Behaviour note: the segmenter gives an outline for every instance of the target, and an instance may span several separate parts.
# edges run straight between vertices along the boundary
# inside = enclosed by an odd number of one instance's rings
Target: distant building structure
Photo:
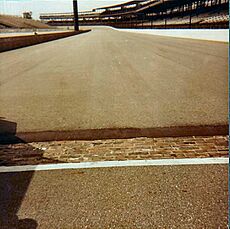
[[[131,0],[124,3],[94,9],[91,11],[87,11],[79,12],[79,25],[103,25],[112,26],[120,28],[217,28],[229,28],[229,0]],[[73,26],[73,12],[69,13],[46,13],[40,14],[40,20],[44,23],[55,26]]]
[[[32,19],[32,12],[31,11],[29,12],[23,12],[23,18],[28,19]]]

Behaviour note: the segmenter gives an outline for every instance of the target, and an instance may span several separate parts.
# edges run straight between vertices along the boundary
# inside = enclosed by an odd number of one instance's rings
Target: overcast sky
[[[53,12],[72,12],[72,0],[0,0],[0,14],[22,15],[22,12],[27,11],[32,11],[33,14],[32,17],[38,19],[40,13]],[[129,0],[78,0],[79,11],[90,10],[99,7],[126,2]]]

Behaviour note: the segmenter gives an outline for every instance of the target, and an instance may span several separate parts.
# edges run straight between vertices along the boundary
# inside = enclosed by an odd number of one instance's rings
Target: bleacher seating
[[[229,15],[226,14],[226,11],[225,13],[221,13],[211,14],[213,13],[207,14],[202,14],[198,16],[193,16],[191,19],[191,23],[194,24],[211,24],[217,23],[228,22],[229,20]],[[166,24],[169,25],[188,25],[190,22],[190,17],[187,16],[182,18],[181,17],[168,19],[166,20]],[[157,20],[153,21],[145,21],[142,23],[138,23],[139,27],[140,25],[147,26],[164,26],[165,24],[165,20]]]
[[[128,28],[130,27],[135,28],[213,28],[229,28],[229,14],[228,12],[229,8],[228,4],[230,0],[221,0],[215,1],[205,0],[201,1],[191,0],[147,0],[131,0],[120,4],[98,8],[86,13],[83,12],[79,14],[79,21],[80,25],[107,25],[117,27]],[[40,19],[46,23],[54,26],[73,25],[73,14],[67,15],[59,13],[55,15],[46,13],[40,15]]]
[[[224,15],[210,16],[212,17],[203,18],[203,19],[200,23],[200,24],[209,23],[213,23],[228,22],[229,20],[229,15],[226,15],[222,14]]]
[[[0,23],[1,27],[14,28],[21,28],[19,29],[28,28],[34,28],[45,29],[50,28],[50,26],[39,21],[34,20],[30,19],[26,19],[21,17],[8,15],[0,15]]]

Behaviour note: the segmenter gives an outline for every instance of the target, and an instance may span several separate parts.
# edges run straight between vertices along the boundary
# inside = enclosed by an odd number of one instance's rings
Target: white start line
[[[34,165],[12,166],[1,166],[0,169],[0,173],[15,172],[38,171],[53,170],[76,169],[98,168],[121,167],[147,166],[168,166],[191,165],[199,165],[222,164],[228,164],[229,162],[229,158],[190,158],[188,159],[171,159],[149,160],[138,160],[116,161],[105,161],[93,162],[71,163],[50,164],[42,165]]]

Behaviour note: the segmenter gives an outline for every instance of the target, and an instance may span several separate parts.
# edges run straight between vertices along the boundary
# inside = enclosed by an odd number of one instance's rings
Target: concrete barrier
[[[78,31],[51,33],[46,34],[30,35],[21,36],[5,37],[0,38],[0,52],[8,51],[11,50],[24,47],[33,45],[58,39],[67,37],[80,34],[83,33],[91,31],[89,30],[85,30],[83,31]]]
[[[119,31],[130,32],[146,34],[164,36],[193,39],[206,40],[215,41],[228,42],[229,40],[229,33],[228,29],[118,29],[112,28]]]

